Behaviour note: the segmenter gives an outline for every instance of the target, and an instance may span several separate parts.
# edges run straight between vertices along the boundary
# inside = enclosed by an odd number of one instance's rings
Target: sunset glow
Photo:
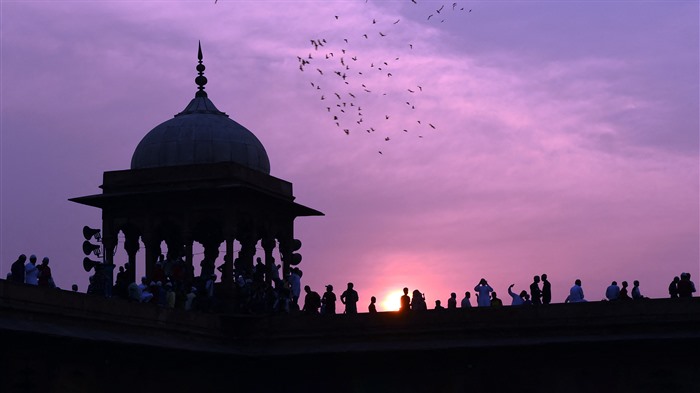
[[[400,308],[400,299],[403,294],[402,290],[396,290],[398,291],[393,291],[386,294],[382,300],[377,299],[380,303],[380,307],[378,307],[379,311],[398,311]]]
[[[7,1],[2,3],[2,106],[0,114],[0,275],[5,276],[20,253],[50,257],[57,286],[68,289],[75,282],[83,292],[90,276],[81,267],[82,226],[100,227],[101,210],[69,202],[68,198],[100,193],[104,172],[128,169],[136,146],[149,131],[182,110],[194,96],[198,45],[201,40],[208,98],[222,111],[256,135],[270,157],[270,175],[293,183],[294,201],[325,213],[323,217],[298,217],[294,222],[294,236],[302,241],[302,283],[321,293],[331,283],[338,297],[351,281],[361,296],[358,310],[365,312],[371,295],[377,296],[379,311],[398,310],[403,286],[425,292],[429,309],[455,291],[460,299],[484,277],[505,300],[509,284],[527,290],[535,274],[548,273],[554,302],[563,302],[577,277],[590,300],[600,300],[611,281],[639,280],[643,296],[666,297],[669,282],[683,271],[700,278],[700,167],[699,152],[700,86],[698,1],[560,1],[473,1],[466,12],[446,8],[444,20],[427,19],[438,3],[427,1],[170,1]],[[128,260],[121,237],[113,260],[120,267]],[[137,272],[144,271],[144,247],[140,247]],[[311,40],[325,39],[324,47],[314,48]],[[338,77],[341,56],[347,78]],[[196,273],[202,256],[195,255]]]

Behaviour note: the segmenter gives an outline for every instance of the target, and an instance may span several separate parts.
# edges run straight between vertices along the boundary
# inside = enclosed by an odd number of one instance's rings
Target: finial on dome
[[[207,78],[203,74],[206,67],[203,65],[202,60],[203,59],[201,46],[201,42],[200,40],[198,51],[198,62],[199,64],[195,67],[199,75],[195,78],[195,82],[198,86],[198,90],[195,97],[207,97],[207,93],[204,91],[204,87],[207,83]]]

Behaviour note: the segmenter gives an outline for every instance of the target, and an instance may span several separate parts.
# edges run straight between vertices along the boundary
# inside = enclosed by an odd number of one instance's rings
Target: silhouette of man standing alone
[[[353,289],[354,285],[352,282],[347,284],[347,289],[341,294],[340,298],[341,302],[345,305],[345,314],[357,314],[357,303],[359,299],[358,293]]]

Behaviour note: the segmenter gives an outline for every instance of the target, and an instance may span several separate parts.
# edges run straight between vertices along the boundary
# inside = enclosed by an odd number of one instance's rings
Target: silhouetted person
[[[452,292],[450,295],[450,297],[447,302],[447,309],[453,310],[451,309],[456,309],[457,301],[456,297],[456,293]]]
[[[679,276],[675,276],[671,283],[669,284],[668,291],[671,298],[677,298],[679,297],[678,292],[678,284],[680,280]]]
[[[266,267],[263,263],[261,258],[257,256],[255,265],[253,268],[253,281],[258,284],[263,284],[265,281],[265,275]]]
[[[25,283],[29,285],[34,285],[34,286],[38,285],[38,275],[39,271],[36,265],[37,258],[35,255],[31,255],[29,259],[25,266]]]
[[[118,272],[116,276],[116,280],[114,290],[117,296],[123,298],[127,298],[128,277],[124,267],[120,265]]]
[[[139,301],[142,303],[149,303],[153,299],[154,295],[152,291],[150,289],[147,279],[148,278],[144,276],[141,280],[141,284],[137,286],[140,290],[140,297]],[[151,282],[152,286],[155,286],[155,283]]]
[[[569,296],[566,298],[565,303],[570,303],[587,302],[584,297],[583,290],[581,286],[581,280],[576,278],[574,286],[571,287]]]
[[[306,293],[304,301],[304,305],[302,311],[309,314],[318,314],[321,306],[321,299],[320,295],[316,292],[311,290],[309,284],[304,287],[305,294]]]
[[[694,284],[690,279],[690,273],[682,273],[680,277],[680,281],[678,283],[678,296],[681,298],[688,298],[692,297],[692,293],[695,292],[695,288]]]
[[[511,284],[508,288],[508,294],[511,296],[512,300],[511,306],[516,306],[523,305],[524,301],[523,296],[522,298],[521,294],[517,294],[512,291],[514,284]]]
[[[608,301],[614,301],[619,299],[620,291],[620,289],[616,281],[612,281],[611,285],[607,287],[605,296]]]
[[[73,292],[77,292],[78,290],[78,285],[76,284],[72,284],[72,287],[71,288]]]
[[[322,314],[332,315],[336,313],[336,296],[333,292],[333,285],[326,285],[326,291],[322,298]]]
[[[15,262],[11,266],[11,275],[10,277],[11,281],[22,284],[25,282],[25,263],[27,259],[26,255],[21,254]]]
[[[551,284],[547,279],[547,275],[542,273],[541,277],[542,285],[542,303],[546,305],[551,303]]]
[[[405,287],[404,289],[403,287],[403,294],[401,297],[400,302],[401,300],[400,306],[400,310],[398,311],[406,312],[410,310],[410,305],[411,299],[410,301],[410,296],[408,295],[409,289]]]
[[[494,291],[488,284],[486,280],[483,277],[474,289],[477,293],[477,303],[479,307],[490,307],[490,293]]]
[[[491,307],[502,307],[503,305],[501,299],[497,297],[497,293],[496,292],[492,292],[491,295]]]
[[[619,300],[629,300],[632,298],[629,296],[628,287],[628,283],[625,281],[622,282],[622,287],[620,290],[619,296]]]
[[[340,298],[341,302],[345,305],[345,314],[357,314],[357,302],[359,301],[359,297],[358,293],[354,289],[354,284],[351,282],[347,284],[347,289],[341,294]]]
[[[188,311],[194,309],[197,296],[197,294],[196,296],[197,291],[196,287],[191,287],[190,290],[186,296],[184,304],[184,309]]]
[[[165,284],[165,306],[169,309],[173,309],[175,308],[176,300],[176,292],[173,287],[173,285],[170,281]]]
[[[445,310],[445,308],[441,305],[441,301],[440,300],[436,300],[435,303],[435,310]]]
[[[368,307],[368,309],[369,313],[375,313],[377,312],[376,305],[376,297],[372,296],[371,299],[371,301]]]
[[[638,280],[635,280],[633,283],[633,288],[631,292],[632,293],[632,297],[634,300],[638,300],[646,298],[641,294],[639,287],[640,284]]]
[[[531,306],[532,304],[531,300],[530,299],[529,293],[526,292],[528,291],[522,290],[520,294],[523,300],[523,306]]]
[[[539,287],[540,277],[538,276],[534,276],[533,279],[533,283],[530,284],[530,294],[533,305],[541,305],[542,303],[542,293]]]
[[[44,257],[41,264],[37,267],[38,271],[38,285],[42,287],[56,287],[53,285],[53,281],[51,269],[49,266],[49,257]]]
[[[463,308],[470,308],[472,307],[470,299],[471,298],[471,294],[468,290],[467,292],[466,290],[464,298],[461,301],[460,307]]]
[[[292,302],[296,305],[298,305],[298,300],[300,296],[301,288],[301,278],[303,275],[302,271],[298,268],[293,268],[289,277],[290,286],[292,297]]]
[[[427,310],[427,304],[426,304],[424,295],[418,290],[417,289],[412,292],[411,305],[410,303],[411,310],[418,311],[422,311]]]

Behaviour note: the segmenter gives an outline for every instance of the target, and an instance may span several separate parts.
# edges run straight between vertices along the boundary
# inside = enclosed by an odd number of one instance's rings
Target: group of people
[[[336,302],[338,298],[334,292],[332,285],[326,285],[326,290],[322,296],[312,290],[307,284],[304,288],[305,294],[304,305],[301,311],[308,314],[315,314],[332,315],[336,314]],[[360,296],[354,288],[354,284],[351,282],[347,284],[347,289],[341,293],[339,298],[344,307],[344,314],[358,314],[357,305]],[[372,296],[369,308],[369,312],[376,312],[376,298]]]
[[[186,264],[180,259],[160,255],[148,277],[142,277],[140,283],[130,282],[129,264],[119,268],[114,286],[114,296],[141,303],[151,303],[168,308],[178,308],[188,310],[195,309],[205,311],[220,311],[219,291],[216,287],[217,277],[211,264],[203,262],[200,276],[194,276],[192,269],[187,269]],[[281,266],[274,263],[270,266],[265,265],[259,257],[252,266],[245,266],[237,260],[233,262],[225,255],[223,265],[216,268],[223,276],[228,273],[232,275],[229,285],[222,285],[221,293],[225,293],[230,301],[227,305],[229,311],[247,313],[270,312],[292,312],[299,309],[298,302],[300,296],[302,271],[295,267],[282,279],[279,273]],[[228,270],[230,264],[233,268]]]
[[[304,287],[305,295],[303,308],[299,307],[302,271],[295,267],[281,279],[279,272],[281,265],[272,263],[272,267],[262,263],[261,258],[257,258],[257,263],[245,269],[237,260],[232,265],[234,298],[237,312],[282,312],[287,313],[299,311],[310,314],[336,315],[336,303],[338,299],[344,306],[343,314],[356,314],[358,310],[359,295],[351,281],[339,297],[334,293],[332,285],[326,285],[325,291],[321,296],[307,285]],[[119,268],[113,288],[115,296],[141,303],[152,303],[169,308],[196,309],[213,311],[217,302],[214,289],[217,276],[204,268],[200,276],[194,277],[192,271],[188,272],[183,261],[165,259],[162,254],[157,261],[150,277],[142,277],[140,283],[130,282],[129,263]],[[29,285],[55,288],[48,257],[43,258],[41,264],[37,265],[37,258],[34,254],[28,258],[23,254],[12,264],[8,280]],[[513,291],[514,283],[507,287],[512,306],[536,306],[550,304],[552,299],[551,285],[546,274],[534,276],[528,290]],[[631,290],[627,281],[622,281],[620,288],[615,280],[606,288],[604,300],[611,301],[639,300],[646,298],[641,294],[639,280],[634,280]],[[691,298],[696,289],[689,273],[683,272],[672,280],[667,289],[671,298]],[[499,307],[504,303],[483,277],[474,288],[477,307]],[[425,295],[416,288],[409,297],[409,288],[403,288],[403,294],[400,299],[400,312],[428,310]],[[576,279],[564,303],[586,302],[580,279]],[[472,307],[470,291],[466,291],[459,305],[462,309]],[[457,309],[457,295],[453,291],[447,301],[447,309]],[[91,277],[87,293],[102,293],[96,290],[96,275]],[[372,296],[367,310],[371,313],[377,312],[376,298]],[[445,309],[440,300],[436,300],[434,309],[439,310]],[[223,274],[225,269],[223,265],[217,269]],[[78,291],[74,284],[73,290]]]
[[[41,264],[37,265],[37,259],[36,255],[31,255],[28,260],[25,254],[21,254],[15,262],[11,265],[11,269],[7,277],[8,280],[18,283],[37,286],[54,288],[56,287],[52,275],[48,257],[43,257]]]
[[[549,305],[552,300],[551,284],[547,278],[547,274],[534,276],[529,288],[529,292],[525,290],[518,292],[513,291],[514,283],[508,287],[508,293],[512,299],[511,306],[530,306]],[[335,305],[336,299],[332,285],[326,285],[326,291],[322,297],[305,285],[306,296],[303,311],[310,314],[319,314],[319,307],[321,314],[335,314]],[[610,301],[647,299],[641,293],[639,280],[635,280],[630,293],[628,289],[628,283],[623,280],[621,289],[614,280],[606,290],[606,300]],[[503,302],[486,280],[482,278],[474,288],[476,299],[476,307],[498,307],[503,306]],[[412,296],[409,295],[409,288],[405,287],[400,300],[400,312],[428,310],[425,295],[417,289],[412,291]],[[675,277],[669,286],[669,294],[671,298],[691,297],[696,290],[689,273],[682,273],[679,277]],[[359,297],[352,283],[348,283],[348,288],[340,297],[345,306],[345,314],[357,314],[357,304]],[[583,291],[581,279],[576,279],[564,303],[576,303],[587,302]],[[458,309],[457,295],[453,291],[447,301],[447,307],[442,306],[441,300],[435,300],[435,310]],[[471,291],[466,291],[459,304],[459,308],[472,308]],[[368,308],[368,312],[372,313],[376,312],[376,298],[372,296]]]

